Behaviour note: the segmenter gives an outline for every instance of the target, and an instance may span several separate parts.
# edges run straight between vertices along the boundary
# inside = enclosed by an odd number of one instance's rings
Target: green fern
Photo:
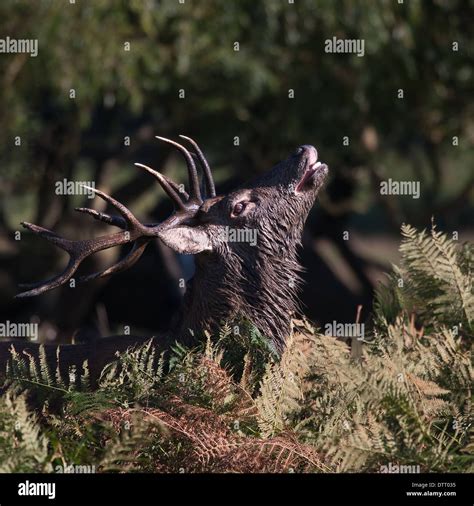
[[[473,270],[474,249],[471,244],[459,245],[433,226],[429,234],[425,231],[420,232],[408,225],[402,225],[401,262],[399,268],[395,266],[386,286],[381,286],[376,292],[375,310],[376,322],[379,326],[392,322],[402,311],[407,315],[415,314],[420,324],[429,331],[438,329],[444,326],[452,329],[456,332],[472,339],[473,335],[474,309]]]
[[[36,415],[31,412],[27,405],[25,396],[17,396],[9,394],[0,397],[0,472],[5,473],[32,472],[52,472],[48,442],[38,423]]]
[[[302,388],[303,379],[308,370],[307,358],[303,352],[303,347],[299,341],[303,338],[301,334],[292,334],[287,341],[287,346],[279,362],[271,361],[267,363],[265,374],[260,385],[260,394],[256,399],[256,404],[258,411],[257,419],[261,435],[268,438],[288,428],[289,428],[291,415],[300,408],[300,402],[303,397]]]

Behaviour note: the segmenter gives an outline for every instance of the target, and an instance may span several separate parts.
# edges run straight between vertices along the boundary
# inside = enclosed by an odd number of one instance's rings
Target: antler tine
[[[198,202],[202,203],[202,198],[199,185],[199,180],[196,166],[192,157],[188,150],[185,147],[174,141],[160,136],[155,136],[156,138],[174,146],[183,154],[185,158],[187,163],[190,186],[190,193],[191,199],[197,200]]]
[[[95,219],[106,223],[110,225],[115,226],[122,229],[127,229],[127,223],[125,219],[121,217],[117,216],[112,216],[105,213],[100,212],[96,210],[88,208],[75,208],[75,211],[91,215]]]
[[[48,229],[42,227],[28,222],[21,222],[21,225],[25,228],[42,237],[54,244],[65,251],[69,253],[73,250],[73,241],[70,241],[61,237],[52,231]]]
[[[93,187],[82,184],[81,186],[92,191],[104,200],[109,203],[116,208],[130,226],[140,228],[142,227],[141,223],[139,222],[128,208],[107,194]]]
[[[184,189],[184,185],[180,185],[174,182],[174,181],[163,174],[160,173],[161,175],[166,181],[178,194],[182,196],[184,201],[188,201],[189,199],[189,195]]]
[[[119,261],[110,267],[102,271],[82,276],[78,280],[80,283],[85,282],[105,277],[115,273],[121,272],[133,266],[139,259],[142,255],[146,247],[152,238],[141,238],[134,242],[133,247],[127,255]]]
[[[44,292],[58,287],[66,283],[73,276],[82,260],[80,257],[74,258],[72,254],[67,266],[61,274],[48,280],[30,284],[20,284],[20,288],[31,288],[28,290],[20,293],[15,296],[15,298],[22,298],[39,295]]]
[[[163,175],[162,175],[177,193],[181,195],[185,201],[189,201],[189,195],[184,189],[184,185],[179,185],[170,179]]]
[[[148,166],[140,163],[135,163],[134,166],[140,167],[144,169],[152,175],[153,175],[173,202],[176,204],[179,209],[184,210],[186,209],[183,202],[173,186],[170,181],[161,174]]]
[[[179,135],[179,137],[188,141],[194,148],[197,156],[203,168],[204,173],[206,182],[206,186],[209,193],[210,197],[215,197],[216,193],[215,186],[211,170],[208,162],[199,146],[196,141],[189,137],[183,135]]]

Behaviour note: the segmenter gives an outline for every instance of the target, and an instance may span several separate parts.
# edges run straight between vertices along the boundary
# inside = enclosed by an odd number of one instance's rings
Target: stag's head
[[[327,166],[318,161],[318,154],[313,146],[305,145],[300,147],[288,158],[260,177],[228,194],[216,196],[209,168],[198,147],[194,146],[203,167],[207,197],[202,198],[196,182],[192,185],[185,209],[177,210],[174,217],[160,232],[160,238],[175,251],[195,254],[197,267],[184,308],[177,322],[177,331],[182,337],[189,329],[216,328],[223,322],[244,316],[254,323],[261,332],[270,337],[277,352],[283,350],[291,319],[298,311],[298,292],[300,266],[297,259],[297,247],[300,242],[304,223],[328,172]],[[182,205],[179,199],[175,196],[177,206]],[[191,173],[196,172],[191,164]]]
[[[209,197],[189,199],[195,204],[182,211],[178,211],[176,216],[184,217],[179,222],[172,220],[169,227],[161,232],[160,237],[169,246],[177,252],[207,255],[211,258],[217,255],[224,256],[232,253],[246,258],[266,254],[270,256],[287,254],[289,249],[299,242],[303,225],[328,172],[327,166],[318,161],[318,153],[313,146],[305,145],[300,147],[287,159],[275,166],[264,175],[226,195],[216,196],[212,180],[208,176],[206,186]],[[203,167],[209,167],[202,157]],[[205,171],[206,176],[211,171]]]

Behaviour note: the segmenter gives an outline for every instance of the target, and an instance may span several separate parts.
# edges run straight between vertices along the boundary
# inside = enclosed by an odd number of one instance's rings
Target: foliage
[[[41,433],[41,428],[37,421],[37,417],[28,410],[24,396],[15,396],[8,394],[0,397],[0,472],[18,472],[24,469],[33,472],[46,472],[52,470],[49,455],[47,437]]]
[[[169,0],[78,2],[20,0],[0,4],[0,27],[13,38],[38,39],[38,55],[4,54],[0,62],[3,87],[0,96],[0,131],[5,142],[0,151],[5,197],[17,209],[26,190],[33,198],[40,182],[45,186],[78,170],[81,162],[97,159],[129,159],[147,136],[144,131],[150,126],[162,135],[184,132],[192,136],[199,131],[199,140],[226,161],[230,151],[239,152],[232,143],[237,135],[249,161],[227,171],[260,171],[306,139],[315,139],[324,146],[325,158],[348,173],[363,162],[365,171],[377,164],[388,178],[395,168],[423,182],[427,209],[470,194],[461,192],[470,179],[468,154],[472,112],[469,90],[472,74],[469,56],[472,45],[468,25],[473,11],[473,2],[426,2],[415,0],[401,5],[385,0],[369,6],[367,1],[319,2],[301,0],[294,4],[270,1],[229,3],[218,0],[202,3]],[[325,41],[333,37],[365,40],[365,56],[325,53]],[[131,149],[122,147],[124,136],[132,137]],[[351,139],[350,145],[340,148],[343,135]],[[466,140],[453,148],[453,135]],[[14,147],[15,137],[22,138],[22,149]],[[408,209],[413,220],[419,218],[416,209]],[[403,101],[396,97],[399,89],[405,92]],[[41,153],[52,149],[49,160]],[[294,99],[288,99],[289,90],[295,91]],[[396,205],[409,206],[407,198]],[[186,99],[178,96],[185,89]]]
[[[46,360],[34,365],[30,359],[16,356],[9,371],[5,394],[0,400],[0,469],[8,471],[50,471],[59,465],[92,466],[98,471],[197,472],[381,472],[388,465],[416,465],[420,471],[474,471],[474,434],[472,428],[472,363],[466,335],[456,334],[451,327],[452,313],[470,323],[471,293],[465,277],[470,276],[468,257],[451,241],[433,229],[431,236],[404,226],[401,267],[395,270],[405,280],[403,296],[387,297],[393,286],[380,293],[374,332],[374,340],[363,342],[361,355],[356,360],[345,343],[318,332],[306,321],[295,321],[284,352],[279,361],[270,353],[262,353],[257,332],[247,323],[237,335],[228,324],[214,341],[209,337],[198,349],[175,348],[170,357],[157,356],[151,341],[141,347],[129,350],[103,370],[97,390],[88,388],[87,370],[67,387],[61,378],[47,370]],[[422,308],[419,317],[427,324],[423,333],[410,316],[415,308]],[[247,354],[231,353],[235,338],[237,351],[247,342]],[[429,326],[427,308],[431,311],[433,322]],[[425,301],[422,306],[411,301]]]
[[[419,322],[429,330],[446,327],[472,340],[474,333],[474,304],[473,281],[474,264],[473,259],[474,248],[471,242],[461,246],[456,241],[450,240],[447,235],[437,231],[433,224],[430,234],[423,230],[420,234],[410,225],[402,225],[402,240],[400,251],[402,255],[400,267],[394,266],[394,272],[390,275],[388,285],[380,288],[376,296],[376,318],[382,326],[388,321],[392,321],[401,311],[408,317],[415,313]]]

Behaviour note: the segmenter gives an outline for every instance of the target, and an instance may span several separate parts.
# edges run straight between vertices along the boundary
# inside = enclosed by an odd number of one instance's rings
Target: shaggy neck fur
[[[282,353],[290,328],[290,321],[300,310],[298,295],[301,279],[299,275],[301,268],[297,258],[297,249],[300,243],[304,221],[311,206],[307,205],[302,208],[288,206],[286,212],[279,209],[280,221],[270,220],[260,222],[257,239],[257,246],[253,247],[248,244],[224,244],[219,252],[196,256],[196,272],[194,278],[189,282],[183,305],[174,326],[175,334],[185,342],[192,340],[189,329],[199,332],[205,329],[216,333],[223,323],[244,317],[255,325],[261,333],[269,338],[278,352]]]

